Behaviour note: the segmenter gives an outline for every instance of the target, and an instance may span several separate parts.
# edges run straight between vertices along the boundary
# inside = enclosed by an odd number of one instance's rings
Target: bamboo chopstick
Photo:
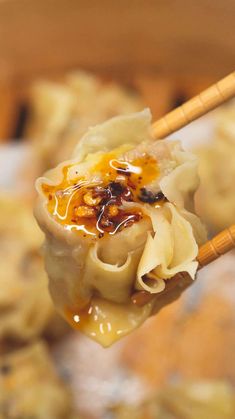
[[[229,99],[235,96],[235,71],[229,75],[191,99],[179,107],[169,113],[152,124],[152,133],[154,138],[161,139],[174,132],[220,105]]]
[[[231,250],[235,247],[235,224],[234,224],[220,233],[200,247],[197,258],[199,265],[198,269],[202,268],[222,255]],[[145,291],[140,291],[133,294],[131,298],[133,303],[139,306],[142,306],[152,300],[157,294],[152,294]],[[174,279],[168,279],[166,283],[174,281],[173,286],[177,285],[177,281],[173,280],[177,278],[182,279],[182,275],[185,273],[175,275]],[[161,293],[158,294],[160,297]]]
[[[235,247],[235,224],[221,232],[213,238],[200,247],[199,252],[197,258],[198,263],[199,261],[199,267],[205,266],[230,250]]]

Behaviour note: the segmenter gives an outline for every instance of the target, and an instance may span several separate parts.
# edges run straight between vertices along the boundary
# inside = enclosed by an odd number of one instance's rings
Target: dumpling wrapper
[[[75,149],[72,160],[63,163],[46,173],[45,177],[37,180],[37,188],[39,196],[35,212],[36,217],[46,236],[44,249],[46,266],[50,281],[50,292],[58,309],[69,322],[104,346],[108,346],[140,325],[150,315],[154,308],[154,299],[144,307],[137,307],[133,305],[130,298],[134,290],[144,289],[156,294],[165,288],[165,280],[169,280],[178,272],[186,271],[194,279],[197,266],[196,258],[199,246],[206,238],[205,230],[196,215],[191,212],[193,208],[193,194],[198,187],[197,160],[191,153],[182,151],[179,143],[165,140],[153,141],[150,133],[151,115],[149,109],[126,116],[115,117],[104,123],[88,130]],[[157,177],[148,187],[154,191],[162,191],[168,202],[156,207],[147,203],[137,202],[123,202],[123,208],[133,205],[139,208],[145,216],[139,221],[113,235],[107,234],[100,240],[95,236],[86,236],[74,231],[74,227],[62,225],[48,210],[48,202],[41,185],[58,185],[62,180],[64,168],[70,166],[67,175],[69,181],[76,181],[78,174],[91,182],[101,181],[102,177],[99,173],[91,175],[92,167],[109,152],[114,152],[126,162],[133,155],[142,155],[149,153],[155,157],[160,170]],[[150,273],[151,281],[145,278]]]

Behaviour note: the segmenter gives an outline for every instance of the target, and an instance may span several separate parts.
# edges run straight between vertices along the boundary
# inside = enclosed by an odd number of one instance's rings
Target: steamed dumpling
[[[71,160],[62,163],[37,181],[37,188],[39,196],[35,212],[38,221],[46,236],[44,249],[46,266],[50,282],[49,286],[52,297],[59,311],[75,327],[93,338],[104,346],[108,346],[137,327],[154,311],[155,299],[143,307],[137,307],[131,301],[131,296],[134,291],[144,289],[156,295],[165,288],[165,282],[179,272],[186,272],[194,279],[197,268],[196,258],[198,251],[198,245],[205,241],[206,236],[205,231],[198,218],[193,212],[193,194],[198,186],[197,159],[190,153],[183,151],[179,143],[165,140],[152,141],[150,131],[151,115],[148,109],[138,113],[113,118],[106,122],[90,129],[77,145]]]
[[[78,141],[86,131],[89,126],[100,123],[117,114],[127,114],[141,109],[143,105],[138,94],[125,88],[125,87],[112,82],[104,82],[93,74],[79,70],[74,72],[68,72],[60,82],[54,81],[40,80],[33,84],[30,94],[30,103],[31,111],[27,120],[26,135],[29,139],[33,141],[33,146],[42,169],[49,168],[70,157],[71,153]]]

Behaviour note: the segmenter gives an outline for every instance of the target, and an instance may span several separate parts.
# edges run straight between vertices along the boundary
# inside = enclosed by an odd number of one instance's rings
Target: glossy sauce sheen
[[[65,318],[72,327],[77,330],[85,333],[92,338],[98,338],[99,342],[105,347],[110,346],[115,341],[129,333],[133,328],[133,318],[138,318],[146,308],[136,306],[132,302],[125,304],[116,304],[97,297],[94,297],[88,305],[81,310],[77,310],[65,309],[63,314]]]
[[[145,186],[158,177],[159,171],[156,159],[148,155],[144,155],[132,161],[127,162],[117,158],[114,152],[106,154],[102,157],[97,165],[93,167],[90,173],[98,173],[103,179],[95,184],[90,183],[83,177],[79,177],[72,181],[68,179],[67,174],[71,166],[65,167],[63,171],[63,181],[58,185],[54,186],[43,184],[42,189],[46,195],[48,200],[48,209],[55,219],[67,229],[76,231],[85,236],[90,234],[96,238],[101,238],[106,234],[114,234],[140,220],[144,215],[139,207],[135,207],[135,202],[161,203],[164,198],[161,193],[157,196],[145,190]],[[124,202],[133,202],[133,207],[124,209],[121,207]]]

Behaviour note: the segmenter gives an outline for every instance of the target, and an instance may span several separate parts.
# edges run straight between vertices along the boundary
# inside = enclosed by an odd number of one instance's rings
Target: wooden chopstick
[[[224,230],[203,245],[199,248],[199,252],[197,258],[198,263],[199,261],[199,266],[202,267],[207,265],[222,255],[226,253],[235,247],[235,224]]]
[[[202,268],[218,258],[222,255],[235,248],[235,224],[221,232],[213,238],[200,247],[197,258],[199,265],[198,269]],[[152,294],[145,291],[140,291],[134,293],[131,298],[133,303],[139,306],[142,306],[149,302],[158,295],[161,295],[161,293],[157,294]],[[168,279],[169,283],[177,278],[175,277],[171,279]],[[174,287],[177,283],[177,281],[174,281]],[[182,276],[184,273],[181,274],[176,276]]]
[[[229,99],[235,96],[235,71],[229,75],[191,99],[179,107],[169,113],[152,124],[152,134],[155,139],[161,139],[167,136],[217,107]]]

